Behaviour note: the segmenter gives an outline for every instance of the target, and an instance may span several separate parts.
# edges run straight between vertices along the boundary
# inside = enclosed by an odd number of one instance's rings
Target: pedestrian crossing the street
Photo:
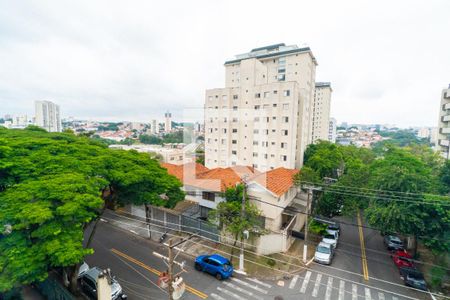
[[[273,299],[277,295],[283,295],[284,299],[297,299],[344,300],[405,300],[397,295],[395,296],[387,292],[383,292],[373,288],[339,279],[334,277],[308,270],[303,273],[295,275],[290,279],[286,283],[283,287],[272,284],[255,278],[241,277],[232,277],[228,280],[222,281],[215,291],[209,295],[211,299],[218,300],[232,300],[236,299],[249,300],[258,300]]]

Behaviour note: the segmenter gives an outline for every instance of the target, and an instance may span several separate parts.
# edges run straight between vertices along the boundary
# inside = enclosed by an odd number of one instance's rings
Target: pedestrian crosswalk
[[[318,273],[309,270],[303,273],[295,275],[290,279],[282,287],[271,283],[254,278],[244,277],[231,277],[230,279],[222,281],[210,295],[210,298],[217,300],[231,300],[235,299],[250,300],[258,300],[273,299],[275,295],[281,295],[286,299],[297,299],[344,300],[402,300],[401,297],[369,287],[340,279],[326,274]]]

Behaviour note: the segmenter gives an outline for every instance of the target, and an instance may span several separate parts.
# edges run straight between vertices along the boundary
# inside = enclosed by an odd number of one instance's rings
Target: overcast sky
[[[309,45],[318,61],[316,81],[330,81],[334,90],[332,98],[332,114],[339,122],[362,123],[387,123],[402,126],[437,126],[441,90],[450,83],[450,1],[366,1],[362,0],[348,1],[217,1],[213,0],[197,1],[97,1],[14,1],[0,0],[0,114],[34,114],[33,101],[44,99],[60,104],[63,115],[86,119],[145,121],[155,118],[161,119],[165,110],[170,110],[177,120],[202,108],[205,89],[224,86],[224,61],[256,47],[283,42],[287,44]]]

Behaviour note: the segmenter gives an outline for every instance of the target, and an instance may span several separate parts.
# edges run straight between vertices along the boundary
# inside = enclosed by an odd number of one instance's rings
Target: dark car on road
[[[392,235],[386,235],[384,238],[384,243],[388,250],[393,251],[403,249],[404,247],[403,243],[399,237]]]
[[[427,286],[424,278],[422,273],[416,269],[414,268],[400,268],[400,273],[405,285],[408,286],[422,290],[426,291],[427,290]]]
[[[216,276],[216,278],[220,280],[229,278],[233,272],[233,267],[230,261],[222,256],[217,254],[211,255],[202,255],[198,256],[195,260],[195,270],[206,272],[212,275]]]

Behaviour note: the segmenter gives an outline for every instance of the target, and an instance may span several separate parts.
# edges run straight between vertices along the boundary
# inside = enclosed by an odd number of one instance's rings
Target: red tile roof
[[[287,192],[294,184],[294,180],[293,177],[300,171],[296,169],[289,169],[281,167],[280,168],[274,169],[261,174],[251,180],[256,182],[272,192],[278,196],[280,196]]]
[[[186,178],[190,177],[194,177],[196,176],[191,176],[191,174],[199,174],[203,172],[209,171],[209,169],[202,165],[198,163],[190,162],[192,163],[187,163],[182,165],[178,165],[167,163],[162,163],[161,166],[167,169],[168,173],[176,177],[181,181],[183,182],[185,172],[187,172],[187,176]]]

